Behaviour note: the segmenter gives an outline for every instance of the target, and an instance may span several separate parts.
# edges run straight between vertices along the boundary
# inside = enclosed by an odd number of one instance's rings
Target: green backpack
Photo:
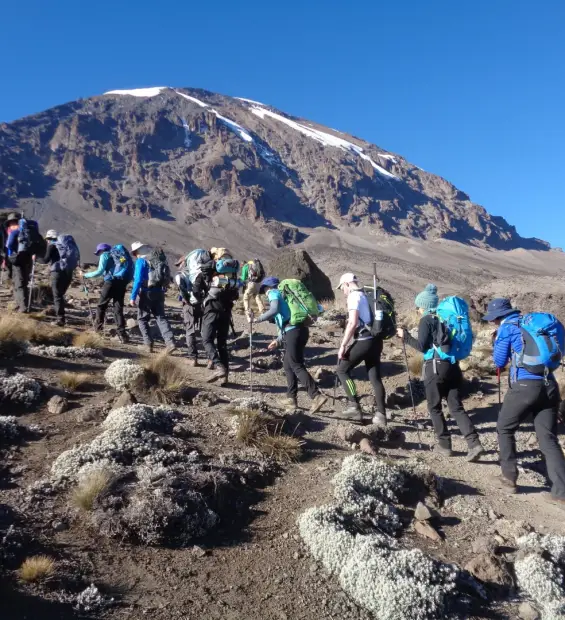
[[[294,279],[286,279],[279,283],[278,289],[287,303],[290,311],[290,325],[298,325],[307,322],[315,322],[320,313],[317,301],[313,295],[300,280]]]

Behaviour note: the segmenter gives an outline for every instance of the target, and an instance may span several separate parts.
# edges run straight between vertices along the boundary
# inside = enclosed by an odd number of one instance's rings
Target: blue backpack
[[[523,368],[533,374],[546,375],[560,366],[565,348],[565,329],[561,322],[553,315],[548,313],[530,313],[520,318],[517,323],[522,335],[522,352],[513,354],[513,366]]]
[[[45,241],[39,232],[38,224],[35,220],[27,219],[22,217],[19,221],[19,226],[18,241],[17,254],[27,253],[32,254],[45,254]]]
[[[130,254],[126,248],[121,244],[117,244],[110,249],[110,256],[114,265],[112,277],[117,279],[121,279],[128,283],[133,279],[134,273],[134,264]]]
[[[451,296],[446,298],[440,302],[436,312],[444,331],[447,332],[449,339],[449,350],[445,352],[442,348],[435,346],[431,350],[431,355],[425,358],[430,359],[436,352],[441,359],[450,361],[452,364],[465,359],[470,355],[473,342],[473,335],[468,306],[467,301],[455,296]]]
[[[224,275],[236,276],[239,270],[239,261],[230,257],[226,256],[216,261],[215,269],[217,274]]]
[[[72,271],[77,268],[80,262],[80,251],[72,235],[64,234],[59,236],[55,242],[59,255],[60,259],[54,266],[54,270],[59,271]]]

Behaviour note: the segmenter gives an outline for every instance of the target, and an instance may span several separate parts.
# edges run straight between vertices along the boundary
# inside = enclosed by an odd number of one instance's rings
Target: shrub
[[[278,432],[280,433],[260,433],[256,438],[256,447],[266,456],[272,458],[281,463],[288,463],[297,461],[301,457],[302,451],[302,447],[304,442],[297,438]]]
[[[59,381],[62,387],[66,389],[71,392],[75,391],[81,387],[89,383],[91,376],[87,373],[72,372],[68,371],[64,371],[59,374]]]
[[[143,364],[145,387],[156,397],[159,402],[166,403],[174,402],[189,385],[189,377],[186,369],[178,362],[165,354],[150,358]]]
[[[53,559],[45,555],[38,555],[27,558],[23,563],[18,571],[18,575],[21,580],[30,583],[44,580],[53,575],[55,571],[55,563]]]
[[[100,359],[102,356],[100,351],[96,349],[68,346],[49,346],[41,345],[39,346],[34,346],[29,349],[29,353],[40,356],[70,359],[96,358]]]
[[[88,512],[92,510],[95,502],[102,493],[109,488],[113,477],[111,472],[106,469],[101,468],[97,469],[92,469],[89,473],[82,477],[78,485],[72,493],[72,503],[81,510]]]
[[[0,445],[5,444],[10,444],[16,442],[20,437],[22,433],[23,427],[18,424],[16,418],[13,416],[0,416]]]
[[[18,331],[19,321],[14,317],[9,315],[0,319],[0,357],[9,358],[16,357],[25,353],[27,349],[27,343],[28,339]]]
[[[22,374],[18,373],[7,377],[0,378],[0,402],[9,402],[18,405],[23,405],[28,407],[35,403],[39,399],[41,391],[41,386],[37,381]]]
[[[129,359],[118,359],[109,365],[105,372],[105,379],[110,386],[119,391],[135,387],[139,382],[145,371],[143,367]]]
[[[73,345],[76,347],[91,349],[102,349],[104,346],[104,341],[103,337],[99,334],[95,332],[89,331],[85,331],[77,334],[73,337]]]

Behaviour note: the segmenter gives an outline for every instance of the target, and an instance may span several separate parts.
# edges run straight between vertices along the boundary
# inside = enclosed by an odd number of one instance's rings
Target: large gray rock
[[[47,406],[49,412],[55,414],[59,414],[63,413],[69,409],[69,403],[67,399],[59,395],[55,395],[48,401]]]
[[[268,265],[268,275],[276,276],[281,280],[291,278],[298,279],[302,281],[318,300],[333,300],[335,296],[330,279],[314,262],[307,252],[303,250],[282,250],[273,258]]]

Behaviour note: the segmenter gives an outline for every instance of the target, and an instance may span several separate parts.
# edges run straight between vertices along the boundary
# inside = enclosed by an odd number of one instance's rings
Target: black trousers
[[[106,281],[102,287],[97,307],[95,323],[95,330],[102,331],[104,327],[105,315],[109,304],[112,303],[113,311],[118,333],[123,336],[126,332],[125,328],[124,309],[124,301],[127,285],[124,280],[116,280]]]
[[[64,297],[71,283],[73,275],[72,271],[51,272],[51,284],[53,296],[55,314],[58,318],[60,320],[64,321],[65,317],[65,299]]]
[[[557,438],[557,412],[560,400],[558,387],[554,379],[550,379],[546,385],[545,380],[524,380],[515,382],[507,392],[499,416],[497,426],[501,467],[503,475],[510,480],[515,482],[518,476],[515,434],[522,422],[532,414],[535,429],[541,451],[545,457],[548,475],[552,485],[552,495],[559,498],[565,499],[565,459]]]
[[[451,437],[442,409],[442,398],[446,399],[451,416],[455,419],[460,431],[470,448],[479,444],[478,434],[463,406],[460,395],[460,389],[463,377],[458,363],[453,365],[447,361],[436,361],[437,374],[434,370],[433,360],[425,362],[424,371],[424,383],[428,409],[437,439],[440,446],[446,448],[451,448]]]
[[[283,366],[286,374],[287,384],[287,393],[289,397],[296,399],[298,391],[299,382],[307,391],[310,398],[312,399],[321,394],[316,383],[306,369],[304,358],[304,353],[309,337],[309,332],[308,327],[302,324],[284,333],[284,338],[285,350],[283,362]]]
[[[200,328],[200,323],[202,319],[202,308],[201,304],[193,305],[183,301],[183,318],[186,334],[186,341],[188,352],[188,357],[196,360],[198,356],[196,333]]]
[[[372,338],[365,340],[355,341],[348,351],[347,355],[347,359],[340,360],[337,369],[337,374],[343,388],[350,402],[358,403],[359,399],[357,393],[355,384],[351,377],[351,371],[363,362],[364,362],[374,392],[375,404],[377,409],[381,414],[386,414],[385,391],[381,376],[381,358],[383,347],[383,342],[381,338]]]
[[[204,347],[209,360],[218,366],[218,364],[228,370],[229,364],[229,356],[227,344],[230,326],[231,316],[231,307],[227,308],[217,301],[211,301],[204,306],[202,318],[201,331],[201,335]]]
[[[29,282],[31,274],[33,261],[31,257],[24,259],[20,257],[19,264],[12,267],[13,294],[17,307],[20,312],[26,312],[28,307],[29,297]]]

